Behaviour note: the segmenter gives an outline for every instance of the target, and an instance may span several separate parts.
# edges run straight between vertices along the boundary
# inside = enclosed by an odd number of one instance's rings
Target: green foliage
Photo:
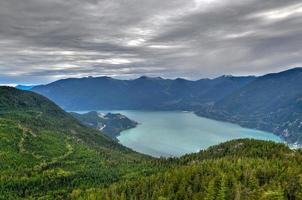
[[[44,97],[35,94],[31,92],[23,92],[10,88],[0,87],[0,172],[0,199],[24,198],[33,199],[42,197],[48,199],[68,198],[76,196],[83,190],[93,187],[108,186],[112,183],[121,180],[132,179],[137,176],[148,175],[162,169],[161,160],[157,160],[134,152],[122,146],[103,135],[98,131],[86,127],[73,118]]]
[[[267,154],[270,158],[259,157],[256,152],[254,155],[249,153],[240,155],[231,153],[227,154],[220,158],[216,158],[198,157],[199,160],[195,160],[196,156],[193,156],[189,162],[189,155],[185,159],[188,163],[183,163],[181,167],[172,162],[172,166],[169,170],[147,177],[141,177],[136,180],[116,183],[107,188],[101,188],[81,193],[84,199],[96,198],[109,195],[111,199],[119,199],[120,194],[126,194],[126,199],[148,199],[153,200],[161,198],[172,199],[198,199],[211,200],[244,199],[258,200],[259,199],[301,199],[302,183],[300,178],[302,173],[302,168],[300,164],[302,160],[302,155],[288,149],[288,152],[283,155],[275,150],[281,146],[270,142],[239,140],[217,146],[218,150],[224,147],[229,148],[230,143],[235,145],[240,143],[244,145],[253,152],[260,144],[266,146]],[[201,154],[206,155],[203,151]],[[212,147],[209,151],[213,151]]]
[[[121,131],[136,127],[138,123],[130,119],[123,115],[119,114],[115,114],[109,113],[105,115],[101,116],[100,115],[97,111],[92,111],[87,113],[82,114],[71,112],[70,114],[77,119],[82,123],[87,126],[98,130],[102,130],[102,134],[103,133],[109,137],[114,140],[117,140],[117,135],[118,137]]]
[[[302,150],[291,150],[284,145],[271,142],[244,139],[231,141],[211,147],[207,150],[177,158],[163,159],[157,159],[136,153],[118,144],[97,131],[84,126],[54,104],[45,98],[30,92],[23,92],[10,88],[0,87],[0,199],[68,199],[123,200],[171,200],[234,199],[238,200],[275,199],[297,200],[302,199]]]

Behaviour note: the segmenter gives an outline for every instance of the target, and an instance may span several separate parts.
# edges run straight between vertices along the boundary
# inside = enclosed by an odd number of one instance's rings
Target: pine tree
[[[214,200],[215,198],[215,178],[211,180],[210,181],[208,185],[206,195],[204,200]]]
[[[225,176],[223,175],[220,182],[220,188],[217,196],[217,200],[225,200],[226,196],[226,194],[225,194],[227,190],[225,182],[226,182],[225,180]]]

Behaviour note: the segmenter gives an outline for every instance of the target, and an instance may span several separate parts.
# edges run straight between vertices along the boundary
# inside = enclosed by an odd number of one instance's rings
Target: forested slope
[[[212,106],[202,109],[196,112],[199,115],[220,120],[233,122],[244,126],[272,132],[280,136],[288,142],[293,143],[302,144],[302,92],[301,88],[302,84],[302,68],[296,68],[278,73],[269,74],[259,77],[256,79],[232,94],[218,101]]]
[[[102,114],[95,111],[91,111],[91,112],[81,114],[73,112],[70,112],[71,115],[85,125],[92,128],[103,131],[101,132],[117,142],[117,136],[119,136],[122,131],[136,127],[138,123],[132,120],[121,114],[117,113],[113,114],[113,113]]]
[[[31,92],[26,92],[7,87],[0,87],[0,199],[98,199],[102,200],[137,199],[151,200],[176,199],[207,199],[280,199],[297,200],[302,199],[302,157],[301,150],[292,150],[283,144],[245,139],[231,141],[210,148],[201,152],[187,155],[180,158],[156,159],[135,152],[122,146],[108,138],[96,130],[86,127],[46,98]]]
[[[212,147],[207,150],[196,154],[188,155],[176,160],[171,161],[171,169],[148,177],[142,177],[133,181],[126,181],[112,185],[108,188],[91,189],[87,191],[78,191],[73,193],[75,199],[105,199],[128,200],[136,199],[153,200],[216,200],[240,199],[245,200],[281,200],[285,199],[296,200],[302,199],[302,169],[301,165],[302,157],[301,151],[293,151],[284,145],[261,141],[243,139],[228,142]]]
[[[86,127],[44,97],[30,92],[19,91],[15,89],[7,87],[0,87],[0,195],[0,199],[38,198],[43,197],[47,199],[56,199],[60,198],[65,199],[69,197],[69,193],[75,188],[84,188],[105,186],[110,184],[119,180],[135,178],[138,174],[146,175],[159,170],[157,165],[160,161],[134,152],[114,142],[110,139],[106,137],[98,131]]]

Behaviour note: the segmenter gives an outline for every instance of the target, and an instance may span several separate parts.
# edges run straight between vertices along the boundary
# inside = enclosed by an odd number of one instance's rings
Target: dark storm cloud
[[[45,0],[1,0],[0,5],[0,83],[38,83],[51,81],[59,78],[104,75],[122,77],[135,77],[143,74],[168,77],[186,77],[194,79],[204,77],[210,77],[228,74],[242,75],[249,74],[260,74],[302,65],[302,2],[297,0],[248,0],[242,1],[220,0],[150,0]]]

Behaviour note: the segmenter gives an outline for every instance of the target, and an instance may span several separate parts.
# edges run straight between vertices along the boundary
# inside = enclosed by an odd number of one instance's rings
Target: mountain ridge
[[[302,84],[302,68],[295,68],[283,72],[268,74],[260,77],[251,82],[237,91],[212,105],[196,112],[199,115],[221,120],[233,122],[237,123],[243,126],[260,129],[272,132],[282,137],[288,142],[302,144],[302,114],[301,116],[302,106],[301,102],[302,94],[301,88]]]
[[[191,199],[195,200],[206,199],[240,199],[240,197],[247,197],[251,200],[262,199],[298,199],[302,198],[301,167],[302,154],[301,150],[291,150],[288,146],[272,142],[247,139],[234,140],[211,147],[198,153],[189,154],[179,158],[159,159],[137,153],[120,145],[103,135],[98,131],[85,126],[45,97],[28,91],[21,91],[14,88],[0,87],[0,199],[86,199],[90,200],[101,199],[111,200],[140,199],[152,200],[175,199]]]
[[[209,103],[220,99],[254,79],[256,77],[220,77],[213,79],[202,79],[194,81],[183,79],[173,79],[154,78],[142,77],[130,80],[122,80],[105,77],[89,78],[73,78],[56,81],[47,85],[43,85],[32,88],[32,91],[36,92],[48,97],[66,110],[91,110],[126,109],[177,110],[191,110],[202,104]]]
[[[108,77],[73,79],[60,80],[56,82],[43,86],[34,87],[32,91],[36,92],[48,97],[65,109],[70,110],[119,110],[123,109],[146,110],[184,110],[193,111],[198,115],[229,122],[236,123],[242,126],[272,132],[280,136],[287,142],[294,144],[302,144],[302,132],[300,122],[301,94],[300,94],[302,82],[301,67],[298,67],[276,73],[272,73],[257,77],[251,76],[238,77],[225,75],[212,79],[203,79],[192,81],[180,78],[176,79],[150,78],[145,76],[131,80],[119,80]]]

